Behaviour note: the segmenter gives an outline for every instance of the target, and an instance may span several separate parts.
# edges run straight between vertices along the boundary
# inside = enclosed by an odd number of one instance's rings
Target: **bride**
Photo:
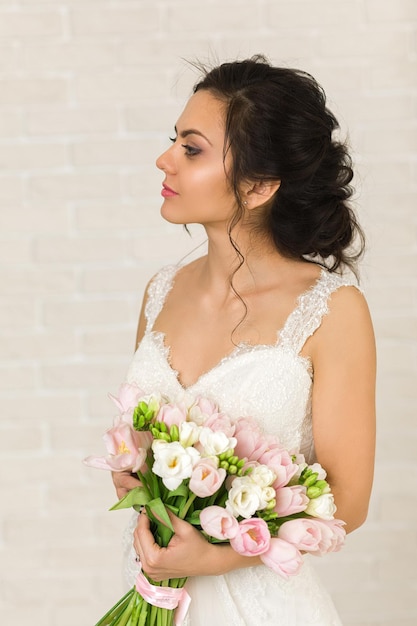
[[[312,77],[301,71],[273,67],[261,56],[244,61],[227,63],[204,73],[176,124],[172,145],[156,161],[163,174],[161,216],[174,224],[202,223],[208,238],[208,254],[186,265],[165,267],[148,283],[138,327],[137,349],[128,373],[128,382],[136,382],[145,392],[158,390],[172,397],[183,391],[212,398],[230,416],[252,415],[266,431],[279,436],[286,448],[302,450],[309,462],[316,460],[327,470],[339,517],[345,521],[347,533],[357,529],[366,519],[373,474],[375,426],[374,422],[375,350],[372,326],[364,295],[342,271],[355,269],[354,239],[362,245],[363,237],[349,204],[352,171],[346,147],[332,136],[338,122],[326,106],[324,93]],[[195,626],[340,625],[336,610],[307,558],[299,574],[285,581],[261,564],[258,557],[241,557],[230,546],[210,544],[187,522],[174,518],[175,535],[166,549],[154,544],[146,514],[140,514],[130,543],[125,570],[129,584],[133,583],[139,557],[143,570],[155,581],[176,577],[189,577],[187,585],[192,599],[186,623]],[[138,483],[131,474],[112,475],[119,498]]]

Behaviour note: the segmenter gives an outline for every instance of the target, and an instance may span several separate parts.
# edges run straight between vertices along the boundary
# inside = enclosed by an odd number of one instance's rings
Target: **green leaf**
[[[168,496],[168,498],[176,497],[179,496],[187,498],[189,493],[189,490],[187,486],[182,482],[175,490],[171,491],[169,491]]]
[[[164,504],[160,498],[155,498],[146,504],[146,510],[149,518],[156,524],[162,547],[167,546],[174,532],[174,530],[166,508]]]
[[[114,505],[109,510],[117,510],[134,507],[135,506],[141,506],[145,505],[149,502],[150,498],[147,490],[143,487],[136,487],[130,491]]]

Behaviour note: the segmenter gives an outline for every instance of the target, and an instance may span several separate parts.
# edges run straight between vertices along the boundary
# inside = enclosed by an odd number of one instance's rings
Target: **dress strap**
[[[296,307],[287,319],[285,324],[279,335],[279,345],[286,347],[299,354],[308,338],[320,327],[323,317],[329,313],[328,303],[330,296],[341,287],[346,286],[358,286],[353,282],[337,274],[331,273],[323,269],[318,280],[310,289],[299,296]]]
[[[167,296],[173,285],[173,280],[176,273],[179,269],[179,265],[170,265],[164,267],[157,272],[150,282],[147,293],[147,301],[145,307],[146,328],[145,332],[147,333],[151,332],[156,319],[161,311]]]

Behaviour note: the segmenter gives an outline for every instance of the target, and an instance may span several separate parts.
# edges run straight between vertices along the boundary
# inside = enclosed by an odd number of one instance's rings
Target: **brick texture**
[[[417,4],[415,0],[241,0],[196,2],[192,0],[60,0],[0,0],[0,406],[0,612],[2,624],[45,626],[95,623],[105,608],[121,594],[121,534],[128,515],[106,511],[116,498],[108,475],[85,468],[80,461],[89,453],[100,453],[101,435],[114,413],[106,394],[122,382],[132,352],[143,287],[158,267],[179,259],[203,241],[201,230],[192,229],[192,238],[159,218],[161,176],[153,164],[165,145],[197,74],[184,60],[221,61],[263,52],[275,63],[309,70],[324,85],[330,101],[352,143],[356,163],[359,213],[368,233],[368,252],[363,264],[363,283],[373,314],[379,349],[378,409],[379,421],[375,486],[368,523],[350,536],[345,551],[316,562],[321,576],[326,580],[346,626],[411,626],[417,623],[416,576],[417,384]]]

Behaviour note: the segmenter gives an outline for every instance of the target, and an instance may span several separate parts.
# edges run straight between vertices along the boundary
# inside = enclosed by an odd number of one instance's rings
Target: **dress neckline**
[[[162,331],[155,331],[152,327],[157,316],[162,309],[169,291],[172,289],[175,277],[181,266],[171,266],[172,271],[166,283],[159,310],[153,321],[151,328],[147,331],[157,342],[163,354],[166,363],[170,371],[174,376],[181,389],[186,392],[191,390],[207,377],[219,369],[226,363],[233,360],[240,355],[258,351],[275,349],[281,345],[281,338],[294,319],[298,316],[299,311],[305,298],[309,296],[321,287],[322,282],[326,279],[328,273],[323,267],[318,277],[310,287],[297,296],[296,303],[294,308],[287,317],[282,327],[276,331],[276,342],[272,344],[250,344],[246,342],[240,342],[227,354],[220,359],[211,367],[199,375],[193,383],[187,385],[182,382],[178,371],[172,366],[171,351],[171,347],[166,344],[166,334]],[[309,358],[296,353],[297,357],[305,366],[308,373],[312,376],[312,364]]]

